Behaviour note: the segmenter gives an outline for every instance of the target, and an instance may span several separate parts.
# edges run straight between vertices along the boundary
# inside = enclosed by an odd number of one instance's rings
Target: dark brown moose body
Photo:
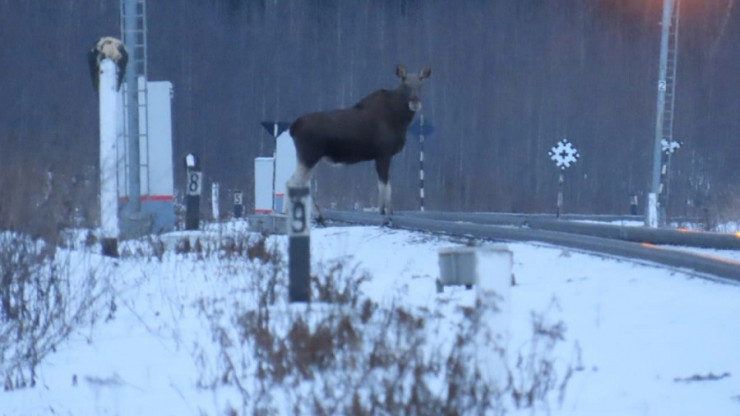
[[[287,185],[292,186],[306,186],[310,179],[312,169],[323,157],[334,163],[352,164],[363,161],[375,161],[379,182],[379,208],[382,215],[392,214],[391,197],[391,189],[389,181],[390,162],[393,156],[402,150],[405,143],[406,131],[415,114],[421,107],[420,92],[422,81],[430,76],[432,70],[428,67],[417,74],[408,74],[402,65],[398,65],[396,73],[402,80],[401,85],[394,90],[379,90],[372,93],[350,108],[306,114],[298,118],[290,127],[290,132],[295,144],[297,156],[297,169]]]

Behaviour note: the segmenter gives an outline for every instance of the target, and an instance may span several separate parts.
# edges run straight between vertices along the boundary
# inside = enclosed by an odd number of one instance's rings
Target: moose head
[[[431,75],[431,68],[428,66],[421,70],[418,74],[414,73],[407,73],[406,69],[403,65],[399,64],[396,69],[396,75],[402,79],[402,83],[400,89],[403,94],[408,97],[408,106],[411,111],[416,112],[421,109],[421,86],[423,81]]]

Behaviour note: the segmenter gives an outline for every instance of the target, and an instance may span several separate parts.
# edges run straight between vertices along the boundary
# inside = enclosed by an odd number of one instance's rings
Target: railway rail
[[[557,219],[545,215],[445,212],[401,212],[390,217],[391,227],[434,233],[498,241],[510,241],[539,242],[607,255],[653,263],[687,272],[700,277],[740,284],[740,262],[734,260],[678,249],[674,246],[696,247],[729,250],[740,250],[740,236],[732,234],[709,233],[604,224],[580,221],[598,220],[597,218],[571,217],[567,219]],[[355,224],[384,225],[387,220],[378,214],[353,211],[323,210],[322,215],[330,221]]]

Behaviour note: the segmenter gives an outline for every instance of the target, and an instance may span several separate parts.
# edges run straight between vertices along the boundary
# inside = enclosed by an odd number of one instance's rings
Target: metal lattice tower
[[[670,152],[663,151],[663,141],[669,143],[673,142],[673,134],[676,76],[678,45],[678,34],[680,11],[680,0],[664,0],[659,71],[655,132],[654,153],[651,192],[657,196],[658,222],[663,225],[666,217],[665,213],[668,193],[668,178],[670,158]]]
[[[665,105],[663,119],[663,138],[668,145],[674,142],[673,137],[675,97],[678,44],[679,25],[680,21],[680,0],[674,0],[676,1],[671,20],[671,27],[669,31],[668,38],[666,64],[666,80]],[[662,154],[661,183],[664,185],[661,193],[662,199],[659,205],[663,207],[664,216],[669,196],[670,186],[669,188],[670,180],[669,174],[672,151],[663,150]]]
[[[665,96],[665,106],[663,110],[663,118],[662,122],[663,138],[669,142],[673,142],[673,134],[676,78],[678,43],[678,37],[680,5],[680,0],[676,0],[676,4],[671,19],[671,26],[668,32],[668,38],[666,59]]]
[[[129,212],[135,214],[140,212],[141,184],[141,169],[148,166],[148,153],[141,157],[140,149],[148,149],[147,142],[148,136],[147,79],[147,36],[146,13],[146,0],[121,0],[121,29],[123,40],[128,50],[129,58],[126,75],[126,84],[124,96],[125,127],[124,131],[127,145],[125,150],[126,170],[126,187],[129,197]]]

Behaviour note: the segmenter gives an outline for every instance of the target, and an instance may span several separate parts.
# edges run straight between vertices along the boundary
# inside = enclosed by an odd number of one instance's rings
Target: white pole
[[[212,208],[213,220],[218,221],[220,217],[220,188],[219,183],[215,182],[212,185]]]
[[[651,228],[657,228],[659,224],[658,209],[658,198],[656,193],[648,193],[647,225],[646,225]]]
[[[101,240],[103,244],[103,254],[117,257],[117,241],[119,233],[118,222],[117,168],[116,160],[117,156],[116,152],[118,96],[117,89],[117,72],[115,63],[109,59],[105,59],[100,63],[99,90],[100,142],[100,184]]]

